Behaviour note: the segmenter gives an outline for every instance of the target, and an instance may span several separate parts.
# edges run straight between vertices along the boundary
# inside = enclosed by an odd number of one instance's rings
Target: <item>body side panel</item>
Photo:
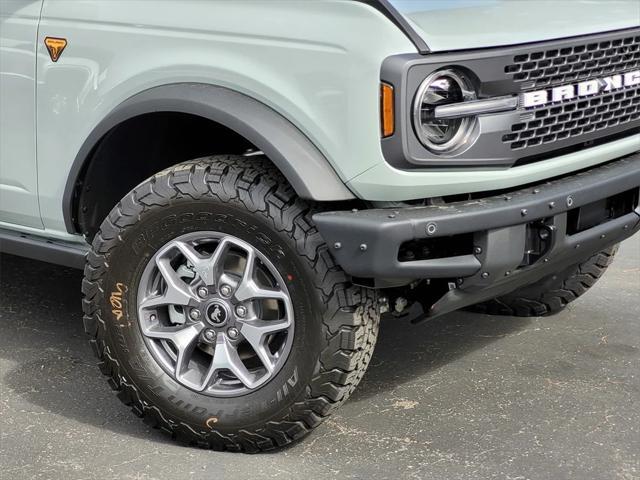
[[[138,93],[160,85],[189,82],[217,85],[238,91],[269,106],[296,125],[320,150],[343,180],[348,180],[382,161],[379,138],[378,90],[380,64],[387,55],[416,50],[407,37],[380,12],[359,2],[331,1],[290,2],[286,1],[189,1],[155,3],[153,7],[145,0],[45,0],[40,34],[39,63],[39,137],[42,213],[45,226],[63,230],[62,199],[67,176],[76,155],[94,127],[122,102]],[[46,35],[68,38],[69,43],[60,60],[53,64],[41,42]]]
[[[38,202],[36,148],[36,98],[35,55],[38,23],[42,4],[41,0],[1,0],[0,5],[0,221],[42,228]]]

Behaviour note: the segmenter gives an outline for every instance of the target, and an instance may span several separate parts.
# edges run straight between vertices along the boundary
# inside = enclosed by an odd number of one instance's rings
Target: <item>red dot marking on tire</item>
[[[287,274],[287,279],[289,282],[293,281],[294,278],[293,275],[289,274]]]

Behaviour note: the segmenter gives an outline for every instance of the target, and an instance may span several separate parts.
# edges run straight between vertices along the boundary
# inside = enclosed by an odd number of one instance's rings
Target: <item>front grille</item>
[[[510,144],[511,150],[517,150],[567,139],[621,125],[627,124],[640,119],[640,87],[593,96],[585,99],[579,99],[559,105],[551,105],[531,112],[526,120],[512,125],[511,132],[502,137],[503,142]]]
[[[629,141],[640,132],[640,85],[636,84],[640,68],[640,25],[633,28],[477,51],[434,53],[428,56],[412,55],[393,55],[384,61],[381,73],[382,81],[400,86],[397,105],[399,117],[408,118],[414,108],[416,93],[426,78],[435,72],[455,66],[471,73],[480,99],[498,99],[505,97],[519,100],[515,109],[478,115],[479,133],[466,149],[453,156],[436,155],[422,144],[414,129],[407,122],[393,135],[381,141],[385,160],[398,169],[416,169],[436,167],[459,168],[481,165],[496,167],[517,167],[571,154],[577,151],[621,140]]]
[[[640,35],[628,35],[618,38],[569,46],[561,48],[552,48],[515,55],[512,63],[505,66],[505,71],[516,83],[527,82],[524,88],[534,88],[576,81],[615,74],[634,69],[640,66]]]

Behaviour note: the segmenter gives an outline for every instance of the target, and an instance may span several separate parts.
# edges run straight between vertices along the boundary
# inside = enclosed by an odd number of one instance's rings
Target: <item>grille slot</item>
[[[513,151],[572,138],[585,134],[632,122],[640,118],[640,87],[603,94],[537,109],[526,114],[526,119],[513,125],[510,133],[503,135],[502,139],[504,143],[509,143]]]
[[[560,48],[552,48],[513,56],[513,62],[505,66],[505,73],[511,75],[515,83],[527,82],[524,88],[534,88],[578,81],[615,74],[634,69],[640,66],[640,34],[614,39],[588,43]]]

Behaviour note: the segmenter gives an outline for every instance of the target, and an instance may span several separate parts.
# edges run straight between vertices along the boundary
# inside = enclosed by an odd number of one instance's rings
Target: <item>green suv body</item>
[[[582,1],[398,0],[202,1],[2,0],[0,7],[0,251],[85,269],[84,323],[103,370],[128,405],[180,439],[212,448],[253,451],[280,447],[308,433],[350,395],[368,366],[382,312],[405,315],[412,303],[421,306],[423,319],[471,306],[489,313],[540,315],[556,312],[598,280],[615,252],[615,245],[640,229],[640,5],[636,0]]]

